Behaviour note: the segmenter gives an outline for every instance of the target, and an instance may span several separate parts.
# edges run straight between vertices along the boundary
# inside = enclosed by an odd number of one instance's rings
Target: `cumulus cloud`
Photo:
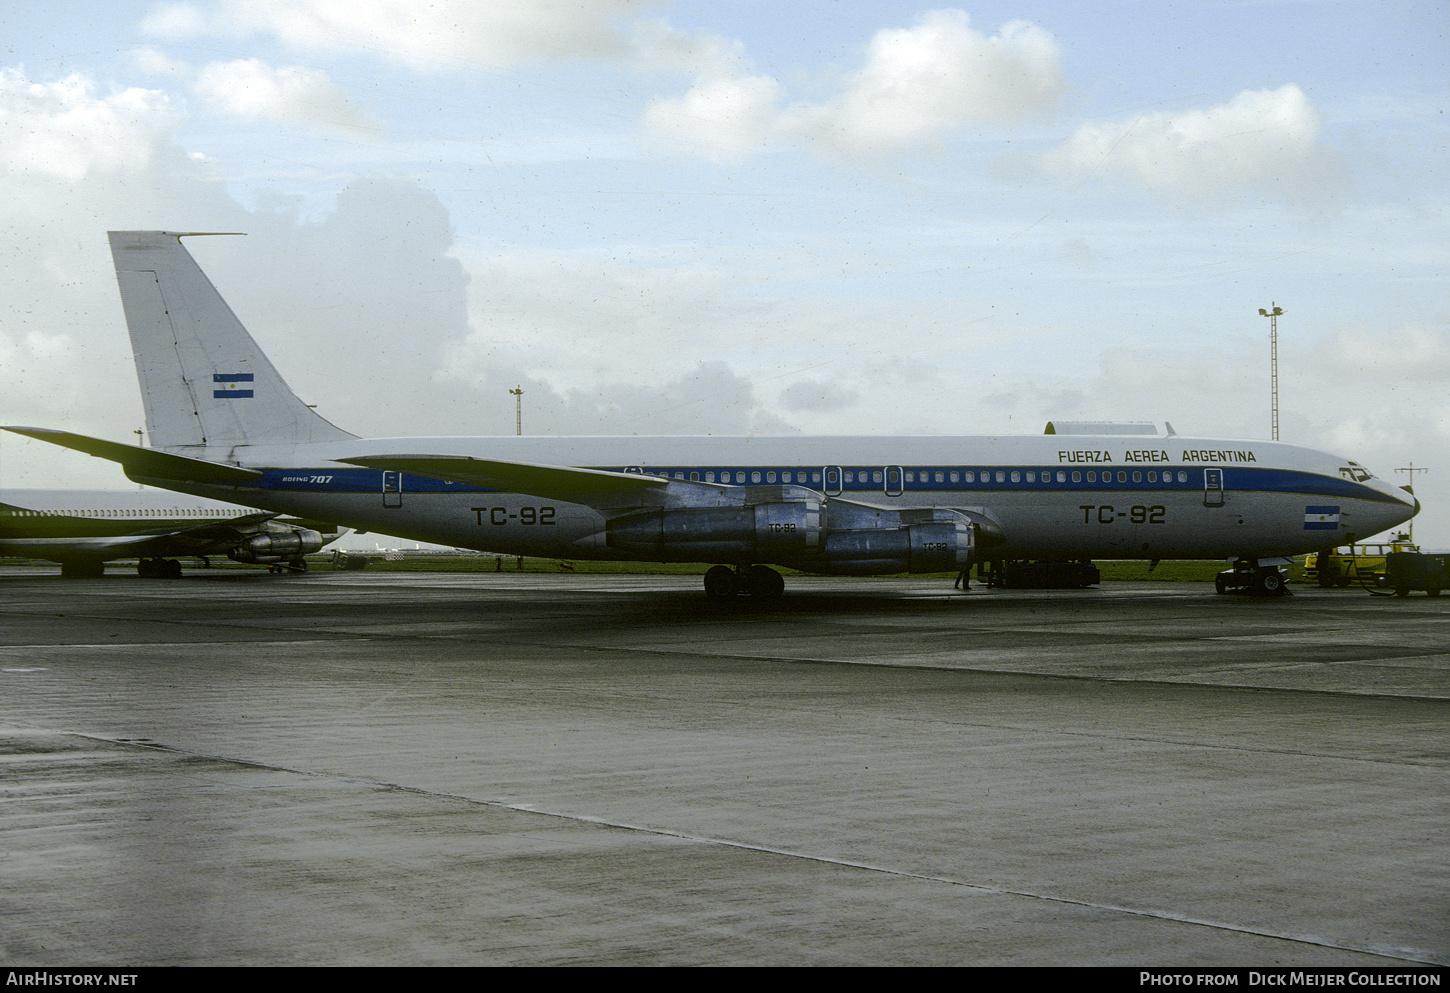
[[[783,92],[779,83],[770,76],[745,76],[741,77],[699,79],[683,96],[653,100],[646,112],[644,122],[648,132],[674,143],[682,149],[715,161],[733,159],[758,152],[774,141],[787,136],[779,104]]]
[[[645,122],[654,134],[689,143],[706,157],[727,159],[776,142],[790,142],[847,155],[870,155],[933,142],[968,125],[1012,124],[1051,109],[1065,88],[1057,43],[1044,31],[1029,22],[1013,21],[991,37],[973,28],[962,10],[942,10],[924,14],[912,28],[881,29],[870,42],[865,65],[847,79],[836,96],[824,101],[783,104],[783,88],[773,77],[740,73],[732,75],[702,74],[684,96],[653,101]]]
[[[247,118],[281,121],[328,131],[353,132],[372,132],[382,127],[377,118],[350,98],[346,92],[320,71],[293,67],[275,68],[253,58],[207,65],[197,76],[194,89],[201,98],[222,111]]]
[[[1327,167],[1328,153],[1320,141],[1322,117],[1299,87],[1290,83],[1275,90],[1243,91],[1228,102],[1205,109],[1145,114],[1131,121],[1080,126],[1065,144],[1042,158],[1041,165],[1050,173],[1073,177],[1122,175],[1157,190],[1178,192],[1213,191],[1285,181],[1285,187],[1320,178]]]
[[[295,49],[346,49],[366,51],[425,70],[461,65],[500,69],[531,61],[618,57],[629,48],[618,23],[650,5],[642,0],[597,0],[583,5],[573,0],[512,0],[506,3],[481,3],[476,0],[434,0],[428,4],[410,0],[219,0],[208,7],[193,3],[170,4],[159,9],[142,24],[154,36],[173,40],[208,35],[239,36],[267,32]]]
[[[96,96],[92,81],[75,74],[53,83],[32,83],[17,69],[4,69],[0,71],[0,169],[9,174],[42,174],[75,183],[97,172],[144,166],[150,159],[159,137],[170,134],[176,122],[164,92],[133,87],[105,96]]]

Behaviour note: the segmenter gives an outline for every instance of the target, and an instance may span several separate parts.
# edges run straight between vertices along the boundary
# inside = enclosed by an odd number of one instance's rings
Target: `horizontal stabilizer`
[[[160,479],[209,483],[236,483],[256,479],[264,475],[260,471],[171,454],[162,451],[103,440],[52,429],[6,426],[5,430],[55,444],[121,464],[128,473]]]
[[[593,497],[634,495],[669,485],[670,480],[645,474],[479,459],[463,456],[417,455],[382,455],[337,460],[339,461],[387,471],[394,471],[499,490],[577,502],[586,502]]]

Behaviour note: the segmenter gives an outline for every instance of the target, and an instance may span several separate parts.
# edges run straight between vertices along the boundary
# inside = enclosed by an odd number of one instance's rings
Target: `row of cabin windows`
[[[906,484],[959,483],[1038,483],[1069,483],[1081,483],[1085,480],[1090,483],[1114,481],[1114,471],[1078,470],[1042,470],[908,470],[904,474]],[[698,481],[744,484],[777,483],[821,484],[822,471],[768,471],[720,470],[702,472],[689,472],[688,479]],[[1169,484],[1175,482],[1175,472],[1170,470],[1159,471],[1117,470],[1116,482],[1143,482]],[[868,470],[842,470],[845,485],[858,482],[884,484],[884,469]],[[665,471],[650,472],[646,469],[646,474],[684,480],[687,476],[684,471]],[[1188,483],[1188,472],[1179,469],[1176,473],[1176,483]]]
[[[228,510],[172,509],[99,510],[55,510],[51,511],[17,510],[11,512],[11,516],[24,516],[106,518],[132,519],[145,517],[171,519],[189,517],[214,517],[219,518],[240,516],[247,512],[242,510]]]

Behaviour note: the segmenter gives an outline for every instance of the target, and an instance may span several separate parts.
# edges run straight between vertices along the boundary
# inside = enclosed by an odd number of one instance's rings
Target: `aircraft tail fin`
[[[355,438],[314,412],[293,393],[180,241],[187,233],[156,231],[108,232],[142,394],[151,446],[172,451],[226,450],[241,445],[337,441]]]

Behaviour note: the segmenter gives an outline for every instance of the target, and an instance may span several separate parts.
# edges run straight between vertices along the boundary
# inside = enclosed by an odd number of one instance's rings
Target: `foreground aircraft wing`
[[[103,440],[53,429],[7,426],[5,430],[80,451],[93,456],[119,463],[130,473],[161,479],[170,479],[209,483],[235,483],[256,479],[264,475],[260,471],[171,454],[162,451]]]
[[[395,471],[453,482],[586,504],[593,499],[637,496],[652,490],[659,490],[676,481],[641,473],[627,473],[581,468],[481,459],[463,456],[419,455],[381,455],[338,460],[351,464],[388,471]]]
[[[211,521],[154,533],[90,537],[78,536],[44,540],[40,546],[50,553],[79,553],[108,558],[138,556],[149,557],[224,554],[247,538],[268,531],[265,525],[277,515],[272,513],[261,512],[219,522]],[[48,521],[53,524],[62,519],[51,517]]]

